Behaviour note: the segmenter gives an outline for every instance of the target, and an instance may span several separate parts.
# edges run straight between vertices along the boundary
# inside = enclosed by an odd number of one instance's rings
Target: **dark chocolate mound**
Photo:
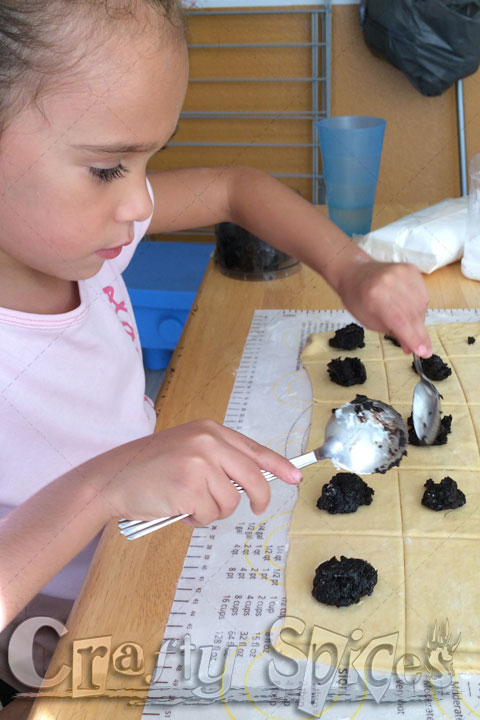
[[[348,558],[342,555],[339,562],[334,556],[329,560],[324,562],[317,567],[314,578],[312,594],[316,600],[328,605],[333,605],[337,607],[348,606],[359,602],[360,598],[366,595],[371,595],[378,579],[377,569],[364,560],[356,558]]]
[[[440,429],[436,439],[431,445],[441,445],[446,444],[448,440],[447,436],[451,431],[452,415],[445,415],[441,420]],[[410,415],[407,420],[408,428],[408,443],[415,446],[420,446],[424,445],[417,436],[414,428],[412,415]]]
[[[390,341],[391,342],[397,347],[401,347],[400,343],[393,336],[389,335],[384,335],[384,337],[385,339]]]
[[[476,342],[476,338],[472,336],[469,336],[467,339],[468,344],[470,345],[475,343]]]
[[[327,370],[330,377],[331,381],[345,387],[364,383],[366,379],[366,371],[365,367],[359,358],[350,358],[348,357],[344,359],[337,358],[330,361],[327,366]]]
[[[336,331],[334,337],[329,339],[329,345],[332,347],[347,350],[351,350],[365,347],[364,338],[364,328],[355,323],[351,323],[346,326]]]
[[[419,358],[425,375],[432,381],[440,381],[445,379],[452,374],[451,368],[437,355],[433,354],[430,358]],[[414,364],[413,362],[412,367],[416,372]]]
[[[384,410],[379,406],[374,404],[374,401],[369,398],[365,395],[357,394],[355,398],[350,402],[355,405],[354,409],[357,415],[362,415],[364,411],[375,410],[380,413]]]
[[[463,492],[458,488],[457,483],[450,477],[448,476],[442,479],[440,483],[435,483],[432,479],[428,479],[425,484],[426,489],[422,498],[422,505],[430,509],[437,511],[451,509],[455,509],[462,506],[466,503],[466,498]]]
[[[323,485],[322,493],[317,502],[317,507],[322,510],[326,510],[329,514],[340,514],[356,512],[360,505],[371,505],[374,490],[367,485],[357,474],[346,472],[340,472],[331,478],[330,482]]]
[[[374,404],[374,401],[369,398],[365,395],[361,394],[357,394],[355,398],[351,402],[355,407],[354,409],[357,415],[361,415],[365,410],[375,410],[380,413],[384,410],[379,406]]]

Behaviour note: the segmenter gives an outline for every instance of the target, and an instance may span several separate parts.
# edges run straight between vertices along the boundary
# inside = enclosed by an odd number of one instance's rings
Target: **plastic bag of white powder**
[[[439,268],[458,260],[462,257],[467,229],[467,196],[454,199],[446,199],[434,205],[411,214],[365,235],[354,236],[354,241],[374,259],[385,262],[407,262],[415,265],[424,273],[430,273]]]

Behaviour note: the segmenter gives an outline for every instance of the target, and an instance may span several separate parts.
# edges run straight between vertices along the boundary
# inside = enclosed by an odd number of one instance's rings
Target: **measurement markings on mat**
[[[276,496],[272,491],[271,509],[265,520],[253,519],[246,503],[247,515],[243,514],[241,505],[232,518],[206,528],[194,529],[180,580],[176,602],[183,603],[181,612],[174,603],[167,626],[167,633],[173,631],[179,644],[173,668],[168,670],[164,684],[173,688],[180,698],[191,698],[191,690],[183,677],[184,658],[180,646],[186,635],[195,647],[212,647],[212,658],[228,647],[241,647],[248,642],[248,652],[236,654],[235,675],[231,690],[231,699],[245,700],[244,675],[251,668],[249,680],[262,697],[264,677],[255,678],[255,667],[262,668],[260,660],[264,648],[260,639],[275,618],[285,613],[282,570],[278,567],[285,564],[288,529],[289,499],[278,484]],[[354,320],[346,311],[326,312],[322,311],[262,310],[255,313],[235,380],[224,424],[266,444],[273,437],[272,445],[292,457],[301,453],[308,427],[308,408],[279,400],[271,390],[276,377],[288,377],[301,368],[300,353],[311,332],[332,331]],[[448,310],[429,311],[426,323],[459,322],[480,319],[478,311]],[[303,372],[296,376],[299,397],[308,399],[308,389],[303,382]],[[265,538],[271,538],[275,532],[273,553],[264,549]],[[195,559],[199,564],[188,564]],[[275,496],[280,498],[276,507]]]

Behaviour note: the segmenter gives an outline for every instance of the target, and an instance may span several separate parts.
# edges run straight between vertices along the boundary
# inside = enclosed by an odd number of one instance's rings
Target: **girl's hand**
[[[0,611],[0,630],[4,628],[18,613],[112,518],[149,519],[170,515],[191,514],[190,524],[203,525],[232,514],[241,497],[231,482],[231,478],[246,489],[254,513],[262,513],[267,506],[270,495],[269,486],[259,469],[266,469],[288,483],[298,483],[302,474],[288,460],[242,435],[209,420],[201,420],[141,438],[115,448],[91,459],[48,484],[3,518],[0,523],[0,586],[3,590]]]
[[[432,353],[431,342],[424,324],[428,298],[427,290],[420,271],[414,266],[401,263],[382,263],[371,259],[358,256],[348,268],[344,266],[338,291],[347,309],[363,324],[371,329],[391,335],[396,338],[406,353],[416,352],[420,357],[429,357]]]
[[[268,470],[287,483],[298,483],[303,475],[287,459],[246,437],[211,420],[200,420],[166,430],[127,444],[105,454],[107,482],[103,485],[102,493],[110,506],[112,516],[146,520],[188,513],[191,517],[186,521],[195,526],[207,525],[216,520],[231,515],[237,507],[241,496],[230,481],[235,481],[245,489],[253,512],[259,514],[265,511],[270,498],[270,487],[260,470]]]

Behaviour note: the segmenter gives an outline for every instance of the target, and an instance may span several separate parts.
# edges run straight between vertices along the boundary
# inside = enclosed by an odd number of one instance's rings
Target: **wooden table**
[[[178,523],[134,542],[124,540],[113,521],[105,530],[83,588],[70,617],[67,634],[61,639],[49,672],[50,677],[64,664],[72,667],[72,644],[77,662],[75,684],[77,697],[71,698],[72,674],[52,691],[59,697],[38,699],[29,717],[35,720],[101,718],[141,718],[144,703],[129,706],[125,689],[130,688],[133,696],[144,699],[148,685],[144,677],[153,672],[157,652],[160,646],[191,532],[184,524]],[[342,308],[340,300],[321,278],[306,268],[286,279],[264,282],[246,282],[226,279],[210,264],[185,329],[173,358],[157,400],[159,414],[157,430],[202,417],[223,421],[239,362],[254,310],[262,308],[315,309]],[[442,308],[480,307],[480,284],[463,278],[458,263],[426,277],[431,299],[429,307]],[[129,676],[113,671],[111,662],[103,678],[107,691],[102,690],[100,679],[97,699],[88,677],[88,662],[83,668],[83,679],[78,673],[79,646],[105,647],[106,655],[95,659],[95,680],[102,675],[101,665],[108,662],[109,654],[125,643],[134,643],[144,650],[144,669],[137,663],[142,674]]]

